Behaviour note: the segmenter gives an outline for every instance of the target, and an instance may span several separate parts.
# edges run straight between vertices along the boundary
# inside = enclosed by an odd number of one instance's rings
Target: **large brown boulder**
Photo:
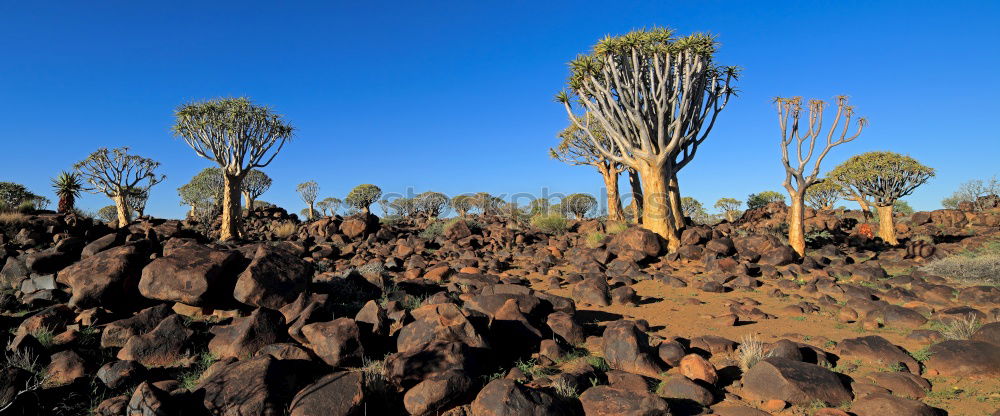
[[[267,355],[248,360],[234,362],[206,375],[193,390],[195,397],[202,397],[204,406],[212,415],[266,416],[282,415],[293,396],[307,379],[309,373],[291,361],[276,360]]]
[[[394,385],[405,388],[411,387],[427,379],[438,377],[449,371],[462,371],[471,376],[476,376],[479,370],[478,355],[466,344],[458,342],[435,341],[417,350],[410,350],[393,354],[386,358],[384,366],[386,378]]]
[[[665,400],[647,391],[638,391],[619,389],[608,386],[595,386],[589,388],[580,395],[579,399],[587,416],[647,416],[670,415],[669,406]]]
[[[118,359],[135,361],[147,367],[169,367],[181,365],[187,356],[186,352],[190,338],[193,336],[194,332],[184,326],[181,316],[177,315],[171,315],[164,319],[150,332],[130,337],[117,355]]]
[[[153,261],[143,269],[139,285],[139,292],[147,298],[159,300],[179,302],[194,306],[212,306],[213,301],[222,301],[231,296],[233,285],[233,275],[231,270],[239,258],[237,253],[215,249],[196,244],[188,244],[171,249],[169,253]]]
[[[837,406],[851,401],[852,395],[835,373],[817,365],[775,357],[770,357],[759,362],[748,370],[743,379],[744,390],[751,395],[763,400],[769,400],[776,399],[799,405],[808,405],[816,401],[821,401],[829,405]]]
[[[577,283],[572,288],[571,295],[574,301],[580,304],[598,306],[610,306],[610,289],[606,279],[600,275],[592,275]]]
[[[903,349],[891,343],[886,339],[876,335],[862,337],[843,340],[837,345],[842,358],[860,359],[866,362],[882,367],[890,367],[896,364],[901,364],[912,373],[919,374],[920,370],[919,363],[914,359]]]
[[[357,371],[339,371],[327,375],[299,391],[292,400],[289,409],[290,416],[351,416],[364,414],[365,393],[364,384],[364,373]]]
[[[649,347],[647,335],[638,328],[633,320],[620,320],[608,324],[603,335],[603,352],[604,358],[610,368],[654,378],[659,377],[666,369]]]
[[[433,414],[445,408],[469,393],[472,387],[472,381],[463,371],[448,371],[444,373],[435,375],[420,382],[406,392],[403,401],[405,409],[412,415],[424,415]]]
[[[470,408],[470,416],[541,416],[566,414],[554,397],[546,393],[523,386],[510,379],[496,379],[487,384],[477,395]]]
[[[402,352],[406,351],[417,350],[436,340],[455,341],[462,342],[472,347],[485,348],[487,343],[469,320],[466,311],[451,303],[425,305],[410,312],[415,321],[408,324],[401,329],[397,338],[397,351]]]
[[[285,337],[284,318],[279,312],[270,309],[258,308],[248,316],[235,318],[231,324],[223,326],[216,326],[211,329],[214,336],[208,345],[209,351],[219,358],[230,358],[245,359],[254,355],[258,350],[267,345],[280,341]]]
[[[298,295],[304,291],[310,280],[312,273],[312,266],[295,255],[284,250],[266,245],[260,245],[255,252],[251,261],[247,268],[238,276],[233,295],[237,301],[252,306],[278,309],[294,300]]]
[[[904,398],[882,393],[873,393],[858,399],[852,405],[850,411],[857,416],[881,416],[896,415],[919,416],[935,416],[938,414],[934,409],[919,401]]]
[[[306,337],[313,352],[325,362],[334,367],[356,365],[360,364],[365,351],[361,342],[359,328],[354,320],[347,318],[339,318],[332,321],[308,324],[302,328],[302,334]]]
[[[58,275],[58,280],[70,286],[72,295],[69,301],[69,306],[83,309],[93,307],[107,307],[121,304],[127,301],[129,295],[134,293],[137,281],[136,276],[142,260],[135,246],[122,246],[99,252],[63,269]]]
[[[102,333],[101,344],[101,348],[117,347],[123,347],[127,341],[134,336],[144,334],[151,331],[165,318],[173,313],[168,305],[162,304],[150,308],[144,309],[132,317],[114,321],[106,325]]]
[[[958,340],[949,340],[931,346],[928,350],[931,356],[925,363],[928,371],[934,371],[943,376],[985,378],[991,378],[1000,377],[1000,346],[980,341]]]
[[[627,251],[634,251],[642,254],[647,258],[658,256],[663,250],[663,245],[659,236],[652,231],[636,227],[632,227],[616,234],[608,244],[608,250],[612,253],[618,256]]]

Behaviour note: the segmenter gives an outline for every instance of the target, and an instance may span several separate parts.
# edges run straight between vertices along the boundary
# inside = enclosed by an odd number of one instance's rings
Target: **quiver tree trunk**
[[[862,211],[863,217],[866,221],[871,220],[872,216],[870,208],[867,202],[864,198],[860,196],[856,196],[854,199],[859,205]]]
[[[255,200],[251,197],[249,192],[242,192],[247,211],[247,216],[249,216],[254,207],[254,204]]]
[[[624,222],[624,214],[619,192],[618,179],[618,172],[612,168],[599,167],[599,171],[602,176],[607,192],[607,205],[608,220]]]
[[[892,205],[886,206],[876,206],[879,217],[879,231],[878,236],[886,243],[894,246],[899,244],[896,236]]]
[[[235,175],[225,172],[224,175],[224,186],[222,206],[220,236],[220,240],[230,240],[240,238],[240,219],[241,215],[240,198],[241,194],[240,189],[242,179],[242,175]]]
[[[308,210],[309,218],[307,219],[311,220],[316,217],[315,216],[314,204],[309,202],[308,206]]]
[[[677,179],[676,174],[672,174],[669,179],[668,184],[668,188],[670,207],[675,229],[682,230],[685,226],[685,219],[681,202],[681,197],[679,189],[679,183]]]
[[[804,191],[791,194],[792,203],[787,212],[788,235],[788,241],[793,250],[800,256],[805,256],[804,221]]]
[[[669,199],[668,180],[663,168],[652,165],[638,171],[642,178],[643,205],[642,210],[642,227],[654,232],[667,240],[669,252],[675,252],[680,246],[680,240],[673,222]]]
[[[642,224],[644,198],[642,184],[638,171],[632,168],[628,169],[629,177],[629,182],[632,194],[632,199],[631,203],[633,214],[633,219],[636,224]]]
[[[130,222],[129,216],[129,212],[125,198],[126,197],[120,194],[112,198],[115,204],[118,221],[118,228],[122,228],[127,227]]]

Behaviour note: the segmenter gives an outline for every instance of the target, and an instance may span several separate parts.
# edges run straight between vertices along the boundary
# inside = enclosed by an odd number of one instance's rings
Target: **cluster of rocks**
[[[686,228],[679,251],[665,255],[659,236],[633,227],[595,243],[586,237],[605,228],[598,220],[575,223],[569,233],[554,236],[500,221],[441,220],[440,232],[427,234],[434,222],[424,221],[384,225],[373,215],[326,218],[302,224],[281,240],[271,224],[296,219],[280,210],[262,208],[249,216],[247,230],[269,230],[246,242],[217,244],[178,221],[148,220],[117,230],[58,215],[37,216],[10,237],[1,237],[3,262],[0,337],[9,355],[0,384],[0,406],[15,414],[56,414],[67,409],[99,415],[360,415],[364,414],[459,415],[663,415],[676,414],[765,415],[789,406],[827,405],[824,415],[847,414],[835,407],[848,402],[857,416],[895,414],[932,415],[935,410],[919,401],[931,386],[925,375],[994,378],[1000,376],[1000,323],[986,324],[967,340],[944,340],[940,333],[922,328],[927,321],[976,317],[981,323],[1000,319],[1000,289],[989,286],[954,287],[943,278],[916,273],[888,278],[883,266],[906,266],[919,262],[898,249],[881,253],[888,260],[855,261],[876,254],[830,244],[801,258],[773,235],[748,232],[738,224]],[[611,314],[595,323],[593,308],[642,303],[634,285],[651,279],[670,287],[694,287],[706,292],[765,291],[769,296],[799,299],[784,310],[763,312],[753,300],[734,295],[726,311],[710,318],[715,326],[774,319],[776,314],[828,313],[867,328],[903,328],[929,346],[929,359],[920,364],[907,351],[879,336],[856,337],[820,347],[786,339],[764,345],[767,356],[744,372],[719,360],[736,352],[740,343],[711,334],[689,337],[652,335],[648,321]],[[850,359],[897,369],[851,378],[829,369]],[[841,226],[818,213],[810,218],[834,231]],[[548,291],[567,290],[566,297]]]

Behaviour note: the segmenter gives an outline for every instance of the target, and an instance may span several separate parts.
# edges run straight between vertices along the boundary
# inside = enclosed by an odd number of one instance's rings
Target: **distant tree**
[[[911,157],[892,152],[867,152],[850,158],[841,165],[840,178],[860,190],[864,195],[872,198],[878,212],[879,222],[879,235],[887,244],[898,245],[893,217],[893,206],[897,200],[912,193],[913,190],[935,175],[934,169],[923,165]]]
[[[493,196],[486,192],[480,192],[472,195],[472,206],[476,209],[483,215],[495,215],[500,207],[504,202],[500,199]]]
[[[301,199],[307,204],[308,212],[308,219],[312,219],[316,218],[314,208],[316,199],[317,199],[319,191],[319,185],[313,180],[298,184],[296,190],[299,194]]]
[[[624,166],[605,157],[588,136],[588,132],[572,124],[557,135],[562,139],[558,147],[550,149],[550,156],[569,165],[582,165],[595,167],[602,177],[607,193],[608,219],[615,221],[624,221],[624,214],[619,192],[618,179],[620,173],[624,170]],[[597,124],[588,120],[588,124],[592,124],[591,134],[607,148],[615,150],[616,155],[620,153],[613,142],[609,140]]]
[[[36,196],[23,185],[12,182],[0,182],[0,206],[4,207],[7,209],[14,209],[25,203],[31,203]]]
[[[254,209],[256,199],[268,190],[272,183],[272,179],[262,171],[255,169],[251,169],[244,178],[241,185],[241,192],[246,203],[248,213]]]
[[[451,202],[451,206],[458,212],[461,217],[465,217],[468,213],[473,207],[473,198],[471,195],[461,194],[463,195],[458,195],[452,198]]]
[[[693,159],[699,146],[707,137],[716,119],[734,92],[730,84],[736,80],[739,71],[734,67],[719,67],[712,60],[717,44],[714,37],[702,34],[677,38],[670,29],[655,28],[634,31],[622,36],[604,38],[596,44],[591,54],[582,54],[570,63],[569,91],[558,94],[556,100],[561,102],[574,125],[583,130],[602,154],[610,160],[634,169],[641,178],[643,189],[642,226],[665,238],[672,252],[680,246],[679,229],[683,226],[677,173]],[[594,131],[598,125],[615,148],[611,148],[601,143]],[[576,115],[572,104],[577,102],[594,121]]]
[[[117,209],[116,205],[109,205],[103,207],[97,211],[97,218],[109,224],[117,220],[118,218]]]
[[[550,207],[550,201],[546,198],[536,198],[529,203],[528,210],[528,214],[532,216],[542,214],[548,214]]]
[[[377,186],[370,184],[363,184],[357,186],[351,190],[345,199],[346,204],[360,211],[365,214],[369,214],[371,204],[379,200],[382,194],[382,190]]]
[[[163,174],[158,176],[153,172],[160,166],[159,162],[136,155],[128,154],[128,146],[113,149],[101,148],[91,154],[84,160],[75,164],[74,168],[90,186],[84,190],[94,193],[103,194],[114,201],[117,211],[118,227],[126,227],[130,221],[128,204],[126,200],[130,192],[136,192],[140,190],[147,192],[153,186],[161,182],[166,178]]]
[[[137,188],[133,188],[126,191],[125,201],[129,211],[129,216],[134,218],[143,217],[145,209],[149,196],[147,189]]]
[[[390,214],[391,205],[389,200],[385,199],[379,199],[377,202],[383,214],[383,216],[389,216]],[[353,209],[353,210],[357,211],[357,209],[349,206],[349,209]]]
[[[906,201],[900,200],[896,200],[893,205],[893,212],[900,214],[905,216],[913,214],[915,211]]]
[[[316,203],[317,207],[321,212],[324,216],[334,216],[337,212],[343,203],[343,201],[337,198],[332,197],[328,197]]]
[[[734,222],[739,214],[741,213],[740,207],[743,203],[743,202],[734,198],[721,198],[715,203],[714,207],[720,210],[722,214],[728,222]]]
[[[859,137],[868,120],[862,117],[857,119],[857,130],[853,135],[849,135],[849,130],[854,114],[854,108],[848,104],[847,96],[838,96],[836,100],[837,110],[824,142],[817,149],[817,143],[823,133],[823,119],[827,103],[821,100],[813,99],[808,101],[807,120],[801,119],[804,114],[802,97],[783,98],[779,97],[775,99],[778,112],[782,162],[786,175],[783,185],[791,199],[791,205],[788,209],[787,217],[789,245],[801,256],[805,255],[805,235],[804,214],[806,193],[810,187],[819,182],[820,165],[832,148],[852,141]],[[843,126],[837,131],[842,122]],[[800,120],[804,125],[800,127]]]
[[[74,211],[75,201],[79,196],[83,189],[83,185],[80,179],[80,175],[76,172],[72,171],[64,171],[50,181],[57,197],[59,198],[57,211],[60,213],[68,213]]]
[[[435,218],[443,214],[448,208],[450,204],[449,198],[445,195],[441,193],[431,191],[427,191],[420,194],[415,197],[416,208],[417,210],[426,214],[431,218]]]
[[[858,204],[861,211],[866,220],[871,219],[873,215],[870,208],[871,204],[866,195],[861,190],[857,188],[857,183],[850,179],[848,169],[846,165],[842,163],[827,173],[827,180],[835,182],[840,186],[842,194],[841,198],[854,201]]]
[[[832,210],[835,204],[844,194],[844,188],[837,182],[833,180],[823,180],[809,187],[805,194],[805,200],[808,205],[814,209],[819,210]]]
[[[210,167],[204,169],[197,174],[186,184],[178,188],[178,194],[181,200],[181,204],[190,206],[189,216],[204,222],[210,221],[215,213],[221,212],[221,205],[224,188],[224,179],[221,168],[215,167]]]
[[[182,105],[175,112],[176,121],[173,130],[176,135],[181,137],[199,156],[215,162],[223,169],[224,187],[222,209],[222,225],[220,231],[220,240],[240,238],[240,194],[243,180],[252,169],[266,167],[280,151],[284,144],[292,138],[294,128],[268,107],[255,105],[248,98],[225,98]]]
[[[945,208],[958,209],[960,204],[964,202],[971,204],[972,209],[976,211],[982,211],[987,209],[991,206],[985,197],[990,196],[1000,196],[1000,180],[995,176],[985,181],[977,179],[964,183],[949,197],[943,200],[942,204]]]
[[[389,202],[390,209],[397,215],[409,217],[414,215],[417,209],[417,201],[413,198],[398,197]]]
[[[567,212],[571,213],[579,220],[585,218],[588,212],[590,212],[597,207],[597,199],[590,195],[580,193],[576,193],[567,196],[566,198],[562,200],[562,206]]]
[[[785,196],[777,191],[764,191],[759,193],[749,195],[746,202],[748,209],[755,209],[764,207],[773,202],[780,202],[785,203]]]
[[[706,224],[714,222],[716,219],[709,215],[701,202],[692,197],[682,197],[681,201],[682,213],[685,217],[690,218],[695,224]]]

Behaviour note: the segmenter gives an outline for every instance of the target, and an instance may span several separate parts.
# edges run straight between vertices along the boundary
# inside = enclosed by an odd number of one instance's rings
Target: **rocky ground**
[[[0,414],[187,415],[695,415],[1000,415],[1000,289],[993,283],[930,274],[920,268],[927,262],[1000,242],[1000,212],[938,211],[912,214],[897,226],[906,245],[894,249],[864,237],[857,213],[807,213],[811,240],[806,258],[800,258],[780,240],[780,205],[748,212],[737,223],[687,227],[679,252],[666,254],[658,237],[642,229],[592,220],[573,223],[569,232],[553,235],[496,218],[379,220],[373,216],[335,217],[304,223],[278,209],[256,210],[247,221],[248,242],[214,244],[197,223],[148,219],[119,230],[71,216],[40,214],[6,225],[0,238],[0,340],[6,347],[0,380]]]

